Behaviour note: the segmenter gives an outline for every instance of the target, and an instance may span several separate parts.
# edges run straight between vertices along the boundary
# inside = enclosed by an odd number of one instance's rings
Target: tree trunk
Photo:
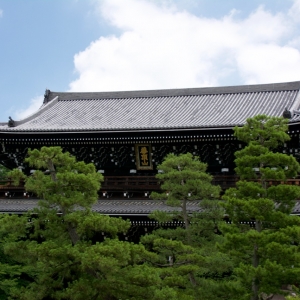
[[[189,229],[189,222],[187,208],[187,200],[185,199],[183,199],[182,204],[182,213],[185,224],[186,233],[187,243],[189,245],[191,245],[191,235]],[[189,272],[189,277],[190,281],[193,286],[196,286],[197,284],[194,274],[191,272],[190,274]]]
[[[68,222],[67,227],[69,235],[73,245],[74,245],[79,241],[79,237],[77,233],[75,228],[73,227],[71,223]],[[47,163],[50,174],[52,181],[56,182],[57,180],[57,178],[55,168],[52,160],[50,159],[48,159]],[[63,216],[67,214],[66,213],[65,209],[61,206],[60,208]]]
[[[253,296],[252,294],[251,300],[258,300],[259,283],[257,278],[255,276],[252,280],[252,290]],[[259,265],[259,258],[258,249],[258,245],[255,243],[253,251],[253,259],[252,263],[253,267],[257,268]],[[262,224],[261,221],[257,220],[255,222],[255,227],[256,231],[261,232],[262,228]]]
[[[256,300],[260,299],[258,297],[259,283],[257,278],[255,276],[252,280],[252,295],[251,300]],[[253,261],[252,263],[253,267],[257,268],[259,264],[258,247],[256,243],[254,246]]]
[[[185,229],[188,230],[189,228],[189,223],[187,209],[187,200],[185,199],[183,199],[182,204],[182,211],[183,217],[185,224]]]

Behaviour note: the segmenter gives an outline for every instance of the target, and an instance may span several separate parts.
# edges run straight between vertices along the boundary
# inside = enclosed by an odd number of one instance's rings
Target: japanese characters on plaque
[[[151,144],[136,144],[135,146],[136,162],[137,170],[152,170],[153,168],[152,164],[151,151]]]

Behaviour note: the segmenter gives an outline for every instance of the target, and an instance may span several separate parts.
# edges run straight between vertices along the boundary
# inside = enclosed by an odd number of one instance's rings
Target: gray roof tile
[[[245,86],[207,88],[164,90],[123,92],[77,93],[64,93],[50,92],[50,101],[44,105],[33,115],[21,121],[16,121],[16,127],[9,127],[5,124],[0,123],[0,131],[17,131],[26,132],[49,131],[106,131],[129,130],[179,129],[190,128],[227,127],[244,124],[247,118],[260,114],[265,114],[273,116],[281,116],[285,108],[300,111],[300,82]],[[298,121],[300,117],[300,112],[294,114],[292,121]]]
[[[92,206],[92,210],[103,214],[112,215],[148,215],[154,211],[159,210],[163,211],[170,212],[178,210],[178,208],[166,205],[164,201],[148,200],[98,200],[97,203]],[[3,200],[3,198],[0,202],[0,212],[5,213],[13,213],[22,214],[38,206],[38,200],[34,199],[25,200],[7,199]],[[200,211],[199,205],[200,201],[187,201],[187,208],[189,212],[195,212]],[[297,201],[291,214],[300,215],[300,201]]]
[[[112,215],[147,215],[151,213],[156,210],[170,212],[179,209],[173,207],[167,206],[164,201],[144,200],[98,200],[96,204],[93,205],[92,210],[103,214]],[[38,200],[34,199],[28,200],[24,200],[6,199],[0,201],[0,212],[4,212],[17,213],[21,214],[26,212],[38,206]],[[189,201],[187,205],[187,209],[191,212],[199,210],[199,201]]]

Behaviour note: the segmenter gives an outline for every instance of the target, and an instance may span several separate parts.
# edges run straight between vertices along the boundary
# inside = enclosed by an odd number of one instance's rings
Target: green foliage
[[[232,263],[227,255],[220,252],[216,246],[216,243],[223,243],[223,237],[217,234],[224,212],[214,200],[203,200],[200,205],[201,212],[188,215],[190,223],[189,228],[179,227],[172,229],[158,229],[150,235],[143,236],[141,241],[147,248],[156,254],[155,259],[151,260],[152,265],[161,268],[163,272],[164,284],[174,289],[181,295],[190,296],[186,299],[214,299],[217,289],[220,299],[227,299],[228,293],[235,283],[231,277]]]
[[[188,153],[179,155],[169,154],[157,168],[164,171],[156,176],[161,182],[162,193],[154,193],[150,195],[155,199],[165,199],[167,204],[174,207],[174,211],[170,213],[160,211],[152,213],[152,217],[161,222],[168,222],[174,220],[183,222],[183,226],[172,229],[158,229],[150,235],[142,237],[141,242],[156,255],[151,261],[152,265],[162,269],[163,282],[167,286],[176,290],[179,299],[215,299],[216,289],[220,289],[219,296],[227,297],[232,281],[228,280],[227,284],[223,284],[222,279],[226,274],[230,274],[232,265],[226,254],[220,253],[216,246],[216,242],[222,243],[222,236],[217,234],[219,225],[224,215],[224,210],[218,205],[218,201],[213,199],[219,196],[220,188],[211,184],[212,176],[206,173],[207,165],[201,162],[198,158]],[[188,211],[188,200],[201,200],[198,212],[193,214]]]
[[[7,180],[9,169],[8,169],[4,166],[0,164],[0,185],[4,185],[7,184]]]
[[[156,167],[164,173],[156,174],[156,178],[161,181],[161,188],[165,193],[168,192],[167,203],[171,205],[177,205],[178,201],[185,200],[195,200],[217,198],[220,192],[220,188],[211,184],[212,176],[206,173],[207,166],[208,165],[200,161],[198,157],[194,157],[191,153],[175,155],[172,153],[167,155],[162,163]],[[153,193],[152,197],[160,199],[165,195]]]
[[[248,144],[258,145],[263,146],[269,149],[274,149],[286,141],[291,140],[287,133],[288,129],[288,120],[284,118],[278,117],[269,117],[265,115],[259,115],[257,116],[246,120],[246,124],[242,127],[235,127],[234,131],[238,139]]]
[[[214,299],[235,300],[248,299],[257,300],[260,294],[280,293],[283,284],[300,285],[300,218],[290,215],[295,199],[300,196],[299,186],[280,184],[297,175],[300,167],[294,157],[275,152],[276,147],[290,138],[286,135],[287,123],[284,119],[260,116],[248,120],[245,127],[235,129],[236,137],[249,144],[244,149],[236,153],[236,172],[241,178],[236,187],[227,190],[220,206],[218,199],[220,188],[211,184],[212,177],[206,173],[206,165],[189,153],[179,155],[169,154],[158,168],[164,172],[156,175],[161,183],[162,193],[153,193],[151,198],[164,200],[175,209],[170,213],[158,211],[151,216],[160,222],[181,221],[183,225],[170,229],[159,229],[141,238],[141,245],[120,241],[117,236],[129,229],[130,223],[119,218],[112,218],[91,212],[91,206],[98,200],[97,192],[103,179],[92,164],[79,163],[68,153],[63,153],[59,146],[29,151],[26,162],[38,171],[28,177],[18,170],[13,170],[10,174],[16,184],[25,179],[25,189],[38,195],[42,200],[37,209],[22,217],[5,215],[0,216],[0,292],[0,299],[36,299],[152,299],[157,300],[194,299],[209,300]],[[192,213],[188,212],[189,200],[200,200],[199,211]],[[95,242],[93,238],[103,232],[110,237],[101,242]],[[231,224],[223,223],[224,210],[231,220]]]
[[[236,152],[236,171],[241,179],[237,184],[236,188],[228,189],[223,197],[225,201],[223,205],[232,223],[231,225],[222,225],[221,230],[225,235],[225,243],[221,245],[222,250],[230,254],[236,264],[235,273],[244,288],[244,298],[257,300],[261,292],[268,294],[279,292],[283,284],[300,284],[300,257],[299,253],[300,233],[300,218],[290,215],[296,199],[300,196],[300,187],[283,184],[288,178],[296,176],[299,170],[299,164],[293,156],[275,152],[276,147],[290,138],[287,134],[287,121],[282,118],[275,118],[264,116],[258,116],[248,120],[245,126],[241,128],[235,128],[235,135],[239,139],[249,144],[240,151]]]
[[[181,219],[185,222],[185,227],[188,228],[190,221],[188,217],[187,206],[187,200],[201,200],[214,198],[218,198],[220,191],[220,187],[211,185],[212,176],[206,173],[207,165],[200,161],[198,157],[194,157],[191,153],[181,154],[177,156],[171,153],[167,155],[163,162],[156,167],[163,172],[155,177],[160,180],[161,184],[162,193],[152,193],[151,196],[154,199],[166,199],[166,204],[180,208],[180,210],[174,213],[173,218]],[[160,212],[160,218],[156,214],[156,219],[165,218],[164,214]]]
[[[93,165],[77,161],[68,153],[63,153],[59,147],[41,148],[43,149],[29,151],[27,161],[32,167],[41,169],[25,179],[25,186],[27,190],[33,192],[43,199],[37,209],[25,216],[18,217],[5,215],[0,220],[0,232],[3,236],[1,245],[5,257],[9,258],[10,262],[3,262],[0,288],[12,299],[150,299],[178,299],[176,291],[163,283],[160,269],[152,266],[146,262],[153,260],[153,254],[140,245],[119,241],[118,236],[129,228],[130,222],[117,218],[110,218],[91,211],[91,205],[97,201],[97,192],[103,179],[101,174],[97,173]],[[111,237],[100,243],[93,242],[92,237],[103,232]],[[30,280],[22,284],[19,279],[23,273]],[[15,171],[11,173],[18,179],[21,175],[20,172]]]
[[[13,185],[17,186],[21,184],[20,183],[26,179],[26,175],[20,170],[18,169],[14,169],[6,173],[7,177],[12,178],[13,182]]]
[[[0,177],[6,177],[8,172],[9,172],[9,169],[4,166],[0,164]]]
[[[300,300],[300,296],[296,295],[296,296],[289,295],[285,298],[288,300]]]
[[[49,171],[50,175],[46,174],[42,171],[38,170],[26,180],[26,184],[25,186],[27,190],[35,192],[37,196],[43,198],[49,205],[58,204],[63,213],[73,210],[75,205],[79,205],[83,207],[88,207],[97,201],[98,197],[97,192],[100,187],[100,182],[104,180],[102,174],[96,172],[94,164],[86,164],[83,162],[77,162],[75,158],[68,153],[62,153],[61,148],[59,147],[43,147],[40,151],[36,149],[28,151],[28,156],[25,160],[30,166]]]

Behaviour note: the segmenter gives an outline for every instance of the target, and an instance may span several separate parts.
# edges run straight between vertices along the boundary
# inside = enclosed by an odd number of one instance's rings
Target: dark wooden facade
[[[234,174],[234,153],[244,146],[234,137],[232,129],[223,130],[219,129],[205,133],[201,131],[167,135],[167,132],[152,135],[148,133],[125,136],[121,134],[115,134],[108,137],[101,136],[101,138],[94,134],[64,134],[64,137],[57,135],[47,136],[25,135],[8,135],[1,139],[2,149],[1,157],[3,164],[10,168],[22,168],[25,173],[29,174],[33,171],[24,162],[28,149],[39,148],[43,146],[60,146],[80,160],[90,163],[94,163],[98,171],[103,173],[105,180],[102,185],[100,196],[106,193],[105,197],[123,197],[126,191],[131,198],[147,198],[146,193],[159,190],[159,184],[154,175],[159,171],[157,167],[166,155],[171,152],[176,154],[189,152],[200,157],[202,161],[208,163],[208,172],[214,176],[214,184],[218,184],[224,189],[233,186],[237,180]],[[278,151],[299,157],[300,145],[299,125],[290,126],[291,140],[283,145]],[[152,164],[152,169],[144,170],[138,170],[137,165],[136,145],[145,145],[149,145],[152,151],[148,154]],[[7,190],[2,185],[2,195]]]
[[[236,180],[234,173],[234,153],[245,146],[233,136],[233,126],[242,126],[247,118],[262,113],[274,116],[282,116],[283,112],[288,109],[290,118],[289,133],[291,140],[280,147],[277,151],[298,157],[300,149],[300,82],[288,83],[248,86],[172,90],[104,93],[56,93],[48,91],[45,95],[44,105],[36,114],[22,121],[0,123],[0,163],[10,168],[19,168],[29,175],[32,170],[24,162],[28,149],[40,148],[44,146],[60,146],[80,160],[95,164],[97,171],[103,173],[105,179],[99,197],[123,198],[126,192],[126,197],[145,199],[150,192],[159,189],[159,185],[154,176],[159,172],[158,166],[168,153],[180,154],[189,152],[200,157],[202,161],[208,164],[208,172],[213,175],[215,184],[220,184],[223,189],[233,186]],[[1,187],[0,196],[4,196],[7,185]]]

